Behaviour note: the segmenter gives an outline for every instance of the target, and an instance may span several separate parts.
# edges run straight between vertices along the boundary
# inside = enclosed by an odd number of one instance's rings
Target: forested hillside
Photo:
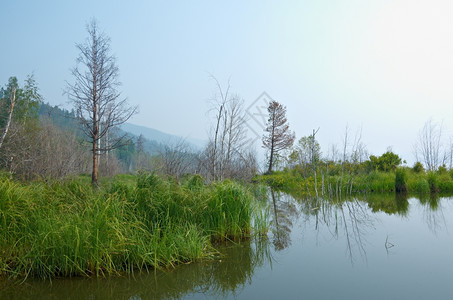
[[[138,157],[137,148],[139,142],[141,154],[145,154],[149,156],[155,156],[165,151],[165,147],[164,144],[156,141],[147,139],[121,129],[115,129],[115,134],[121,136],[126,134],[130,142],[117,149],[113,150],[113,153],[120,163],[123,171],[135,171]],[[80,140],[81,144],[85,138],[73,111],[66,110],[57,106],[52,106],[46,102],[39,105],[39,117],[42,122],[50,122],[63,131],[65,131],[69,134],[73,134]]]

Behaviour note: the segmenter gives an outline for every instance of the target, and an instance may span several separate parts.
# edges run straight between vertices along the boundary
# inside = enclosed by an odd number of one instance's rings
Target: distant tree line
[[[110,48],[110,39],[99,28],[93,19],[87,26],[88,36],[84,43],[76,44],[79,54],[76,65],[71,71],[73,81],[67,84],[65,93],[73,104],[73,109],[69,111],[45,104],[33,75],[28,76],[22,87],[16,77],[11,77],[6,85],[0,89],[0,169],[22,178],[48,177],[59,178],[70,175],[90,172],[93,184],[97,184],[99,172],[104,175],[111,175],[123,172],[150,171],[179,178],[190,173],[200,174],[209,181],[231,178],[241,180],[249,180],[258,173],[259,167],[255,151],[247,141],[247,119],[242,98],[231,91],[230,81],[223,87],[215,77],[211,76],[217,90],[212,98],[209,114],[212,119],[208,142],[202,150],[193,149],[183,140],[164,145],[125,133],[118,128],[137,111],[137,107],[128,105],[127,100],[118,90],[120,84],[118,80],[119,70]],[[390,150],[380,156],[369,155],[361,139],[361,132],[357,132],[353,140],[347,127],[340,150],[334,145],[324,155],[316,138],[319,129],[295,142],[295,133],[290,130],[286,114],[286,107],[276,101],[270,101],[267,108],[268,118],[261,142],[267,153],[266,167],[267,173],[284,168],[298,171],[305,177],[314,176],[316,187],[319,176],[339,175],[340,187],[345,174],[352,182],[354,174],[376,171],[388,172],[395,171],[403,160]],[[448,144],[443,141],[442,126],[429,120],[420,132],[414,148],[417,161],[413,168],[418,171],[423,170],[434,171],[440,168],[453,168],[453,141]]]

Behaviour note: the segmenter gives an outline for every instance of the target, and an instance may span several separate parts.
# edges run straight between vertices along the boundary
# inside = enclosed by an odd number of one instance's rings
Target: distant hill
[[[155,129],[128,123],[126,123],[120,126],[123,131],[131,133],[136,136],[138,136],[141,134],[148,140],[155,141],[164,145],[171,145],[176,143],[182,140],[184,141],[195,150],[199,150],[205,146],[206,142],[202,140],[191,138],[185,138],[178,136],[166,133]]]
[[[205,146],[205,141],[194,139],[185,139],[178,136],[165,133],[155,129],[128,123],[126,123],[120,126],[120,134],[124,132],[131,136],[135,144],[140,134],[142,134],[145,139],[144,146],[145,151],[152,155],[158,154],[163,150],[165,145],[173,145],[179,141],[183,140],[195,151],[200,149]],[[74,111],[69,111],[65,109],[45,103],[40,105],[39,112],[40,117],[50,119],[57,126],[65,130],[75,132],[77,136],[83,137],[83,134],[75,117]]]

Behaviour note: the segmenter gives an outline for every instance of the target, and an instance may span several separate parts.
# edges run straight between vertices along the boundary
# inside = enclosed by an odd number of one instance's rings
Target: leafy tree
[[[285,107],[276,101],[270,101],[268,108],[269,117],[265,129],[266,133],[263,137],[263,147],[268,149],[269,153],[269,158],[268,173],[271,173],[274,162],[275,155],[280,151],[288,148],[292,146],[295,138],[295,134],[289,130],[289,125],[287,121],[286,114],[286,107]]]
[[[370,162],[373,169],[386,172],[391,171],[395,171],[397,167],[402,163],[401,158],[396,154],[390,151],[387,151],[387,152],[383,154],[379,157],[377,157],[373,155],[370,156]]]
[[[37,119],[39,104],[42,103],[42,97],[39,93],[39,89],[33,74],[27,76],[23,89],[19,86],[17,77],[10,77],[6,86],[0,89],[0,105],[1,109],[0,118],[0,127],[5,126],[5,112],[4,107],[9,105],[12,91],[15,91],[15,95],[16,101],[14,109],[13,120],[23,123],[31,119]]]
[[[8,132],[11,122],[15,122],[20,124],[23,126],[32,124],[35,125],[33,121],[38,121],[38,111],[39,105],[42,101],[42,97],[39,93],[39,90],[33,75],[33,74],[27,76],[24,87],[21,88],[16,77],[10,77],[6,86],[0,89],[0,148],[3,143]]]
[[[444,163],[443,165],[439,166],[437,172],[437,174],[442,175],[448,174],[447,168],[446,167]]]
[[[297,157],[297,159],[300,165],[304,165],[308,164],[313,166],[320,162],[321,156],[321,148],[318,141],[315,139],[315,135],[308,135],[310,136],[300,138],[297,143],[294,147],[294,153],[292,155]]]

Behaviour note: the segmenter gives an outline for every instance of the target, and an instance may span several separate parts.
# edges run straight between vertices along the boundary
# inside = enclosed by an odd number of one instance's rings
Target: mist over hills
[[[132,141],[135,143],[140,135],[143,135],[144,139],[144,150],[151,155],[157,155],[163,152],[165,145],[173,146],[182,141],[187,145],[189,149],[195,152],[201,149],[205,146],[205,141],[191,138],[185,138],[163,132],[159,130],[155,129],[128,123],[123,123],[117,130],[118,135],[122,135],[126,134],[130,136]],[[64,130],[68,130],[75,133],[79,137],[84,138],[84,135],[80,128],[75,116],[74,112],[55,106],[46,103],[42,103],[39,108],[39,114],[41,119],[48,119],[56,126]]]
[[[144,138],[150,141],[155,141],[158,143],[165,145],[172,145],[177,143],[183,141],[191,148],[195,148],[192,150],[199,150],[205,146],[206,142],[202,140],[193,138],[186,138],[166,133],[159,130],[143,126],[141,126],[129,123],[125,123],[120,126],[122,131],[128,132],[138,137],[141,133]]]

